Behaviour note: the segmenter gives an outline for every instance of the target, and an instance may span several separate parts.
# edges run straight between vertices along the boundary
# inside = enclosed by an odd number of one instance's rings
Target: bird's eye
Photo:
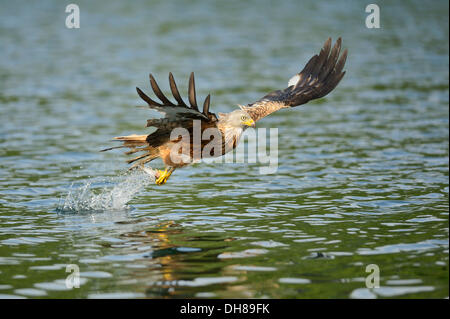
[[[241,115],[241,120],[244,121],[246,120],[246,116],[244,114],[242,117]]]

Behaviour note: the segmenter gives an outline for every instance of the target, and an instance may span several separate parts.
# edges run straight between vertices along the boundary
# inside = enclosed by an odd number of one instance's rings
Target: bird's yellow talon
[[[161,185],[165,184],[172,173],[174,169],[169,169],[171,170],[165,169],[164,171],[158,170],[159,174],[159,176],[155,181],[155,182],[157,185]]]

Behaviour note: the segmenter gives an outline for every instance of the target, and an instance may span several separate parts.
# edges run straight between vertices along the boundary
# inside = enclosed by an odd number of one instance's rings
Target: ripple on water
[[[444,240],[427,240],[425,241],[416,243],[402,244],[403,243],[398,244],[388,245],[377,247],[374,249],[362,248],[358,249],[357,253],[361,255],[366,255],[389,254],[402,252],[417,251],[421,251],[439,248],[444,247],[448,247],[448,241]]]
[[[234,271],[235,270],[246,271],[275,271],[278,269],[275,267],[260,266],[242,265],[235,265],[237,266],[233,266]]]
[[[278,280],[280,283],[291,284],[307,284],[311,283],[311,280],[303,278],[291,278],[285,277],[287,278],[281,278]]]
[[[288,246],[288,245],[283,243],[271,240],[267,241],[259,241],[251,242],[250,244],[267,248],[281,247]]]
[[[59,279],[51,282],[42,282],[34,284],[34,287],[44,290],[49,291],[69,291],[73,289],[66,285],[66,280],[64,279]],[[85,284],[88,280],[85,278],[79,277],[79,282],[80,286]]]
[[[0,299],[26,299],[26,297],[22,296],[15,295],[9,294],[0,294]]]
[[[266,249],[248,249],[243,251],[237,252],[225,252],[218,255],[217,258],[222,259],[242,258],[254,257],[260,255],[265,254],[269,251]]]
[[[431,286],[405,286],[387,287],[383,286],[378,288],[360,288],[356,289],[350,294],[350,298],[359,299],[374,299],[378,297],[378,296],[383,297],[390,298],[403,295],[424,292],[429,292],[434,290],[435,288]]]
[[[164,281],[159,281],[154,283],[155,285],[174,286],[198,287],[200,287],[212,285],[229,283],[234,282],[238,280],[238,278],[233,276],[226,276],[222,277],[200,277],[196,278],[193,280],[186,280]]]
[[[14,292],[19,295],[34,297],[46,296],[47,294],[47,292],[43,290],[31,288],[25,288],[21,289],[15,289]]]
[[[90,271],[86,272],[82,272],[80,273],[80,277],[89,278],[111,278],[112,276],[112,274],[108,272],[100,271]]]

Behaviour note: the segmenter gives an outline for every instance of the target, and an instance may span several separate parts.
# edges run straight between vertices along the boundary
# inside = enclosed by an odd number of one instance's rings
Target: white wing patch
[[[291,79],[290,79],[288,83],[288,87],[294,85],[296,85],[300,78],[299,74],[294,75]]]

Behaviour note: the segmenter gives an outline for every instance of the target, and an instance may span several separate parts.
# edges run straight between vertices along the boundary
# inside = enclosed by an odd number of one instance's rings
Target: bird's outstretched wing
[[[148,104],[149,108],[153,109],[165,115],[160,118],[147,119],[147,127],[155,127],[158,129],[149,135],[135,135],[115,137],[114,139],[124,142],[122,146],[110,147],[101,151],[106,151],[119,148],[132,148],[127,154],[132,154],[140,151],[144,151],[161,146],[170,140],[170,135],[173,129],[179,127],[190,129],[193,125],[193,120],[198,120],[209,125],[214,125],[217,120],[217,116],[213,113],[209,112],[210,102],[210,94],[205,98],[202,111],[200,113],[196,97],[194,73],[192,72],[190,76],[188,94],[189,105],[184,102],[179,92],[172,73],[169,73],[169,80],[170,88],[176,103],[169,100],[162,92],[152,74],[149,75],[151,87],[154,93],[161,102],[157,102],[144,93],[142,90],[136,87],[138,95]],[[147,156],[149,153],[129,161],[129,163]]]
[[[297,74],[289,80],[288,87],[283,90],[279,90],[272,92],[255,102],[243,107],[244,110],[256,121],[280,109],[297,106],[306,103],[311,100],[320,98],[326,95],[335,88],[345,74],[342,70],[345,64],[347,55],[347,49],[340,56],[341,46],[341,38],[338,39],[331,50],[331,38],[328,38],[319,54],[312,57],[301,72]]]
[[[196,95],[194,73],[192,72],[190,76],[188,94],[189,106],[184,102],[179,92],[172,73],[169,73],[169,82],[171,91],[177,103],[174,103],[167,98],[162,92],[152,74],[149,75],[151,87],[154,93],[159,99],[162,102],[157,102],[152,99],[136,86],[137,94],[148,104],[148,107],[164,114],[164,118],[152,119],[147,120],[147,127],[152,126],[159,128],[170,126],[177,125],[179,121],[197,119],[208,122],[217,120],[216,114],[209,112],[210,102],[210,94],[205,99],[203,105],[203,110],[200,112],[198,107]]]

